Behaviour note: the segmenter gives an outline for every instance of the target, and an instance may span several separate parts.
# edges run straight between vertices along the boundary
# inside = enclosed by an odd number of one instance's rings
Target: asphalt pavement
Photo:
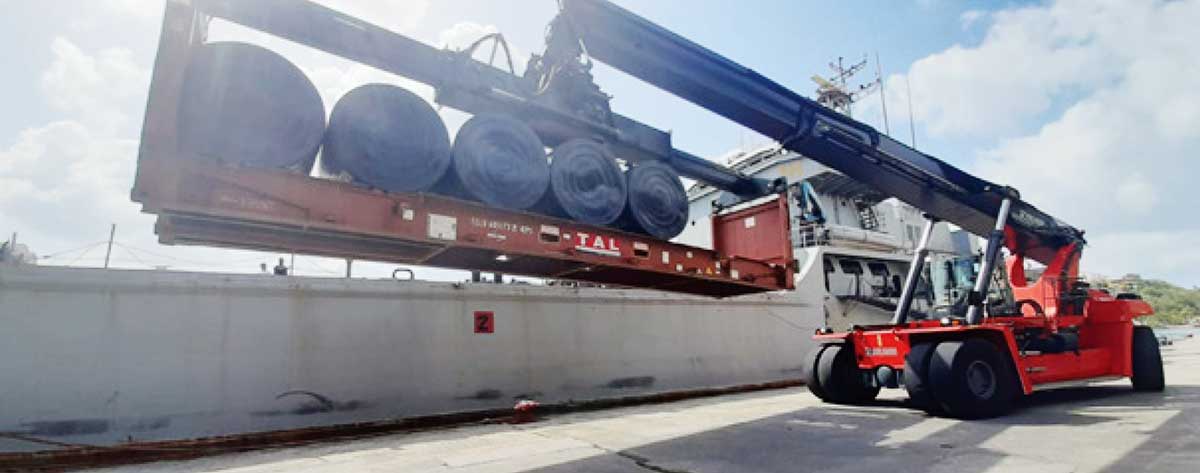
[[[1022,401],[1019,408],[1009,416],[983,421],[960,421],[933,417],[905,406],[903,390],[885,390],[879,402],[865,408],[824,405],[802,387],[556,416],[535,423],[479,425],[296,448],[251,452],[185,461],[128,466],[105,471],[222,472],[255,473],[304,471],[321,472],[594,472],[617,473],[676,472],[1021,472],[1200,472],[1200,341],[1190,339],[1163,348],[1168,386],[1166,393],[1134,393],[1126,379],[1038,392]]]

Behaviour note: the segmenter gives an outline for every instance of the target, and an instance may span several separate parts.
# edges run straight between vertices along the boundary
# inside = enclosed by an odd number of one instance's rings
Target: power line
[[[74,252],[91,248],[101,244],[107,243],[104,241],[96,241],[98,242],[93,242],[86,245],[74,248],[68,250],[64,250],[49,254],[39,256],[39,259],[48,259]]]
[[[148,267],[153,268],[157,267],[148,263],[143,260],[139,257],[127,246],[123,244],[118,242],[113,242],[128,254],[135,260],[140,263]]]
[[[329,270],[328,269],[313,261],[303,260],[305,263],[314,268],[318,271],[325,274],[336,275],[340,276],[343,273]]]
[[[117,243],[130,249],[149,255],[174,261],[187,264],[212,267],[219,266],[241,264],[251,262],[261,262],[262,256],[249,257],[235,260],[209,261],[195,261],[141,248],[119,242]]]
[[[94,248],[99,245],[104,243],[99,243],[89,247],[85,250],[78,256],[67,264],[66,266],[71,266]]]

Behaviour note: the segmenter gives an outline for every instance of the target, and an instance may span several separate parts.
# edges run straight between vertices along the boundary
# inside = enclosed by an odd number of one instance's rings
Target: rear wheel
[[[916,407],[926,410],[931,410],[937,407],[929,382],[929,370],[930,360],[936,347],[935,343],[921,343],[913,346],[905,358],[903,376],[904,386],[909,396],[911,403]]]
[[[818,361],[821,355],[829,345],[821,344],[811,349],[806,355],[803,367],[805,371],[805,383],[809,390],[817,397],[822,400],[827,400],[827,395],[821,387],[818,375]]]
[[[933,395],[939,405],[950,416],[963,418],[984,418],[997,416],[1009,411],[1017,391],[1017,379],[1001,351],[993,344],[985,340],[974,338],[962,342],[954,341],[943,342],[937,345],[932,354],[929,367],[929,379]]]
[[[856,404],[866,402],[874,399],[880,390],[879,386],[871,386],[867,385],[857,365],[853,348],[845,345],[828,345],[819,355],[817,361],[817,380],[821,389],[825,394],[824,401],[842,404]]]
[[[1131,379],[1134,389],[1138,391],[1163,391],[1165,387],[1165,380],[1159,344],[1158,340],[1150,327],[1134,327],[1133,332],[1131,352],[1132,360],[1132,375]]]

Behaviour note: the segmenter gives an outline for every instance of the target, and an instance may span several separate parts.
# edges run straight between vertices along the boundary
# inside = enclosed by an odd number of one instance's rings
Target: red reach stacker
[[[806,360],[809,388],[826,402],[853,404],[873,400],[882,387],[905,387],[914,403],[931,412],[964,418],[994,417],[1007,411],[1017,396],[1041,386],[1114,377],[1131,377],[1134,389],[1159,392],[1165,385],[1157,340],[1150,328],[1134,325],[1135,318],[1153,313],[1148,304],[1132,295],[1115,295],[1090,287],[1078,275],[1084,233],[1021,200],[1016,190],[983,180],[894,140],[867,125],[823,107],[781,85],[612,4],[597,0],[563,0],[562,21],[585,47],[587,54],[772,138],[784,146],[922,209],[929,216],[892,321],[885,325],[857,327],[843,334],[823,329],[816,334],[819,345]],[[944,315],[910,314],[911,303],[920,281],[932,228],[937,221],[946,221],[988,239],[974,285],[960,309]],[[1046,266],[1037,281],[1028,282],[1025,273],[1026,257]],[[1007,271],[996,271],[1003,249],[1008,249]],[[1002,287],[992,288],[993,279],[1002,281]]]
[[[893,320],[887,325],[856,327],[842,334],[823,328],[815,337],[819,344],[807,356],[808,384],[812,392],[826,402],[854,404],[873,400],[883,387],[905,388],[912,403],[928,412],[962,418],[984,418],[1005,414],[1017,397],[1054,384],[1120,377],[1131,378],[1134,390],[1163,391],[1164,377],[1158,341],[1150,328],[1133,324],[1134,318],[1152,314],[1150,305],[1131,294],[1112,295],[1106,291],[1091,288],[1078,275],[1082,239],[1064,243],[1035,282],[1026,282],[1025,259],[1006,220],[1011,217],[1011,200],[1004,200],[995,227],[989,239],[975,285],[968,297],[965,313],[913,321],[908,311],[934,219],[927,225]],[[1011,300],[988,298],[988,289],[1001,246],[1010,250],[1003,282],[1011,281]]]
[[[1148,327],[1135,326],[1133,319],[1153,313],[1149,305],[1131,295],[1114,295],[1088,286],[1078,275],[1084,233],[1025,203],[1014,189],[985,181],[902,144],[868,126],[823,107],[758,74],[610,3],[594,0],[564,0],[562,17],[590,55],[776,140],[791,149],[922,209],[929,216],[892,321],[886,325],[859,327],[842,334],[823,329],[815,336],[820,343],[806,360],[810,390],[827,402],[851,404],[872,400],[883,387],[905,387],[914,403],[931,412],[964,418],[992,417],[1006,412],[1018,395],[1028,394],[1040,386],[1113,377],[1130,377],[1136,390],[1159,391],[1165,386],[1157,339]],[[926,246],[935,223],[941,219],[988,239],[974,285],[961,309],[945,315],[909,314],[927,254]],[[1026,282],[1025,258],[1046,265],[1037,281]],[[1011,290],[996,291],[1009,297],[989,297],[993,279],[1006,281]],[[1009,253],[1006,274],[995,270],[1005,247]]]

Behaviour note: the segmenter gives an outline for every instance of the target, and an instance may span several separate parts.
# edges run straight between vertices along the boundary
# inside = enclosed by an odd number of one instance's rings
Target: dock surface
[[[555,416],[532,423],[479,425],[303,447],[226,455],[179,462],[133,465],[102,471],[221,472],[255,473],[300,471],[323,472],[577,472],[633,473],[658,472],[971,472],[1194,472],[1200,463],[1200,340],[1188,339],[1163,348],[1168,387],[1165,393],[1134,393],[1126,380],[1038,392],[1023,401],[1015,412],[1003,418],[969,422],[938,418],[905,407],[903,390],[885,390],[877,404],[865,407],[823,405],[803,387]]]

